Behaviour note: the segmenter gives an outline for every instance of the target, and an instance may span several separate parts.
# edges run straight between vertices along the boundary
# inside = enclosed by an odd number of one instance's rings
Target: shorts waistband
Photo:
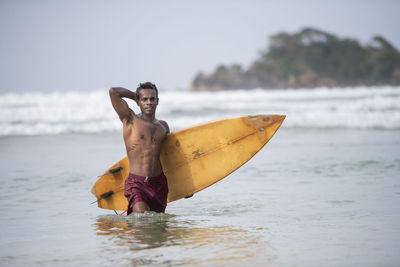
[[[150,179],[160,179],[165,177],[164,173],[162,172],[157,176],[141,176],[130,173],[129,174],[128,178],[135,179],[133,180],[138,180],[145,181],[145,182]]]

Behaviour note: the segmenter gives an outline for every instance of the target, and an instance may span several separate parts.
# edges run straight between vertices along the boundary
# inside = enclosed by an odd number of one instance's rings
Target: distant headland
[[[260,57],[246,70],[239,65],[226,66],[222,65],[218,66],[214,72],[207,74],[201,72],[197,74],[192,83],[191,90],[197,91],[208,90],[247,89],[258,88],[271,89],[294,88],[333,87],[389,85],[400,85],[400,52],[381,36],[375,36],[368,45],[363,46],[356,40],[339,37],[317,29],[306,28],[295,34],[279,33],[270,37],[269,49],[261,53]]]

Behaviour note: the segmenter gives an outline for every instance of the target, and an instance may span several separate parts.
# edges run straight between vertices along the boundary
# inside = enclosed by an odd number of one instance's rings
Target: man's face
[[[155,90],[151,89],[141,89],[139,92],[139,98],[138,103],[142,113],[147,115],[151,115],[155,113],[157,105],[158,105],[158,100],[156,97]]]

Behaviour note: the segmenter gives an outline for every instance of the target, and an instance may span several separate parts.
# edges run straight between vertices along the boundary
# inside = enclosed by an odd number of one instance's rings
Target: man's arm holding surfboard
[[[126,101],[121,98],[129,98],[133,100],[137,103],[137,98],[136,93],[122,87],[112,87],[109,91],[110,96],[112,104],[120,119],[122,121],[126,120],[130,122],[133,117],[134,113],[129,107]]]
[[[158,121],[165,127],[167,134],[170,133],[170,130],[168,125],[167,122],[166,122],[162,120]],[[190,198],[195,194],[191,194],[184,197],[185,198]]]

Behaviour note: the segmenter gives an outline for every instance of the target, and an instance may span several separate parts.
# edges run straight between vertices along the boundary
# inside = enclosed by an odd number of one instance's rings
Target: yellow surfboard
[[[257,153],[271,138],[285,119],[285,115],[257,115],[255,116],[244,116],[225,119],[209,122],[176,131],[168,134],[162,145],[160,158],[168,183],[169,190],[168,202],[174,201],[202,190],[222,179],[240,167]],[[129,163],[127,157],[124,157],[105,172],[94,185],[91,191],[96,197],[98,206],[105,209],[123,210],[127,209],[128,202],[124,195],[124,184],[129,172]]]

